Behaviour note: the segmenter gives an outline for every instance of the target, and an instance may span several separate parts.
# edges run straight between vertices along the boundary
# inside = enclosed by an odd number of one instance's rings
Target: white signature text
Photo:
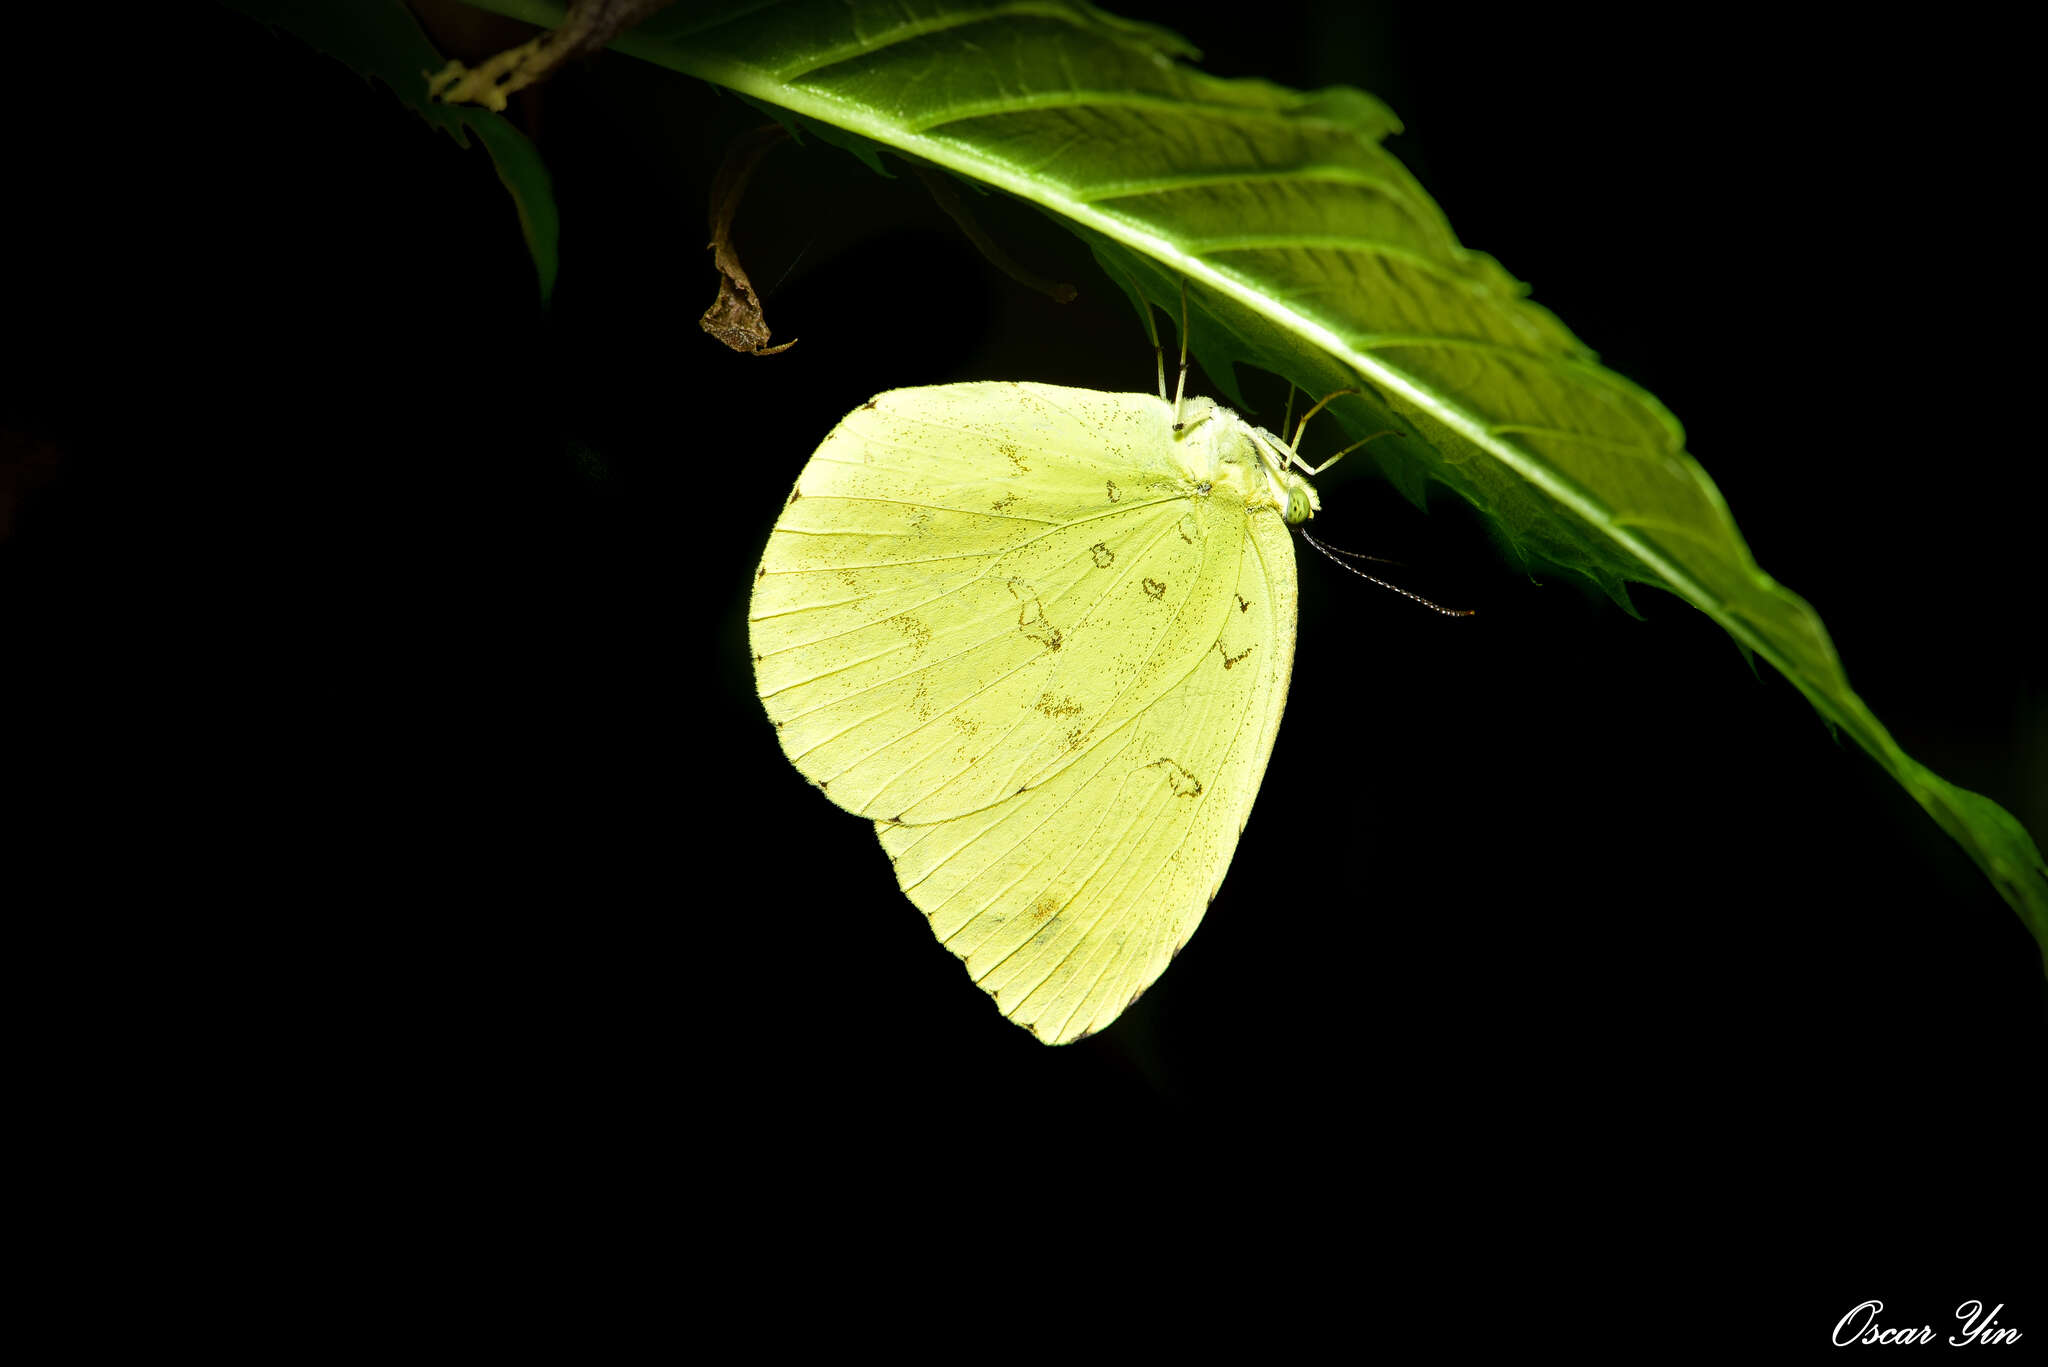
[[[1867,1300],[1852,1308],[1835,1326],[1832,1339],[1835,1346],[1928,1344],[1937,1341],[1932,1327],[1906,1328],[1887,1328],[1880,1325],[1877,1318],[1884,1308],[1883,1301]],[[1952,1346],[2011,1344],[2023,1337],[2018,1329],[1997,1326],[1996,1316],[2004,1307],[2003,1302],[1987,1312],[1980,1300],[1968,1300],[1957,1307],[1956,1318],[1962,1322],[1959,1334],[1948,1337],[1947,1343]]]

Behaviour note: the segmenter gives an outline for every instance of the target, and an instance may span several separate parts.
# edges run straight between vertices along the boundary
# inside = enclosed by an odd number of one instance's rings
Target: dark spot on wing
[[[1018,501],[1018,495],[1009,493],[991,505],[991,510],[998,513],[1004,512]]]
[[[1248,611],[1249,604],[1241,595],[1237,595],[1237,601],[1241,612]]]
[[[1166,783],[1175,796],[1198,796],[1203,790],[1199,780],[1170,758],[1163,757],[1147,767],[1163,770]]]
[[[1094,563],[1099,568],[1106,568],[1114,561],[1114,552],[1107,547],[1105,543],[1099,542],[1090,548]]]
[[[1156,600],[1162,599],[1167,586],[1163,582],[1147,577],[1142,582],[1143,590],[1146,595]]]
[[[1113,503],[1119,501],[1120,497],[1120,492],[1118,488],[1113,481],[1106,481],[1106,489],[1108,500]]]
[[[1228,654],[1222,644],[1219,641],[1218,646],[1219,653],[1222,654],[1224,667],[1229,670],[1237,663],[1242,661],[1254,649],[1256,644],[1247,647],[1234,656]]]
[[[1047,619],[1033,587],[1024,580],[1008,580],[1008,588],[1020,605],[1019,628],[1027,638],[1038,641],[1049,650],[1059,650],[1063,642],[1062,632]]]
[[[887,620],[888,624],[894,626],[913,646],[914,652],[921,653],[931,640],[933,633],[929,625],[919,618],[908,614],[900,614]]]
[[[1033,705],[1034,710],[1050,718],[1068,718],[1081,715],[1085,710],[1084,706],[1069,696],[1056,697],[1048,690]]]
[[[877,405],[875,400],[869,400],[861,406],[863,411],[875,410]]]

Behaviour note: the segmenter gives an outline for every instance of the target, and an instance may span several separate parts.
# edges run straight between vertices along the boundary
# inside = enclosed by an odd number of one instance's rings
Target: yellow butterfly
[[[1154,981],[1193,933],[1223,879],[1268,762],[1288,690],[1296,631],[1296,575],[1289,529],[1320,506],[1292,446],[1206,398],[1166,401],[1161,394],[1119,394],[1018,382],[964,383],[886,391],[846,416],[810,458],[775,525],[755,580],[750,616],[758,689],[787,756],[835,804],[873,821],[903,890],[1007,1017],[1049,1043],[1073,1042],[1109,1024]]]

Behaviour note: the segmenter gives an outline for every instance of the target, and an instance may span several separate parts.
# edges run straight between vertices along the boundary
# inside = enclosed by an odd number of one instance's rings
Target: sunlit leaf
[[[1610,370],[1491,257],[1464,249],[1431,199],[1381,142],[1400,125],[1378,100],[1349,87],[1302,93],[1261,81],[1212,79],[1186,63],[1193,50],[1175,36],[1069,0],[734,3],[675,5],[614,45],[623,51],[730,89],[863,149],[870,144],[1017,197],[1063,220],[1155,304],[1176,309],[1181,281],[1189,285],[1192,348],[1226,397],[1238,402],[1233,366],[1255,365],[1316,394],[1351,385],[1363,392],[1330,410],[1355,440],[1390,427],[1398,436],[1371,444],[1369,455],[1411,498],[1438,482],[1484,512],[1511,556],[1586,576],[1623,602],[1628,581],[1681,595],[1790,679],[1829,723],[1855,738],[1977,861],[2048,952],[2048,867],[2024,829],[1996,803],[1951,785],[1907,756],[1851,688],[1817,614],[1755,564],[1713,482],[1686,451],[1681,426],[1655,398]],[[547,25],[562,9],[539,0],[493,0],[482,7]]]

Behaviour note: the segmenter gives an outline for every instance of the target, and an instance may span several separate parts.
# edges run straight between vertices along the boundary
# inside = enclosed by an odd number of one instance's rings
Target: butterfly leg
[[[1329,468],[1346,455],[1372,441],[1395,434],[1392,429],[1384,429],[1348,446],[1320,464],[1310,468],[1297,454],[1294,458],[1295,463],[1300,465],[1311,478]]]
[[[1163,355],[1163,345],[1155,325],[1152,306],[1135,277],[1117,267],[1118,273],[1123,275],[1133,294],[1142,308],[1145,328],[1154,353],[1158,396],[1163,404],[1167,399]]]
[[[1188,367],[1188,329],[1187,284],[1184,275],[1180,282],[1181,313],[1179,366],[1174,399],[1174,431],[1179,432],[1183,429],[1182,406]],[[1162,399],[1163,395],[1163,379],[1162,375]]]

